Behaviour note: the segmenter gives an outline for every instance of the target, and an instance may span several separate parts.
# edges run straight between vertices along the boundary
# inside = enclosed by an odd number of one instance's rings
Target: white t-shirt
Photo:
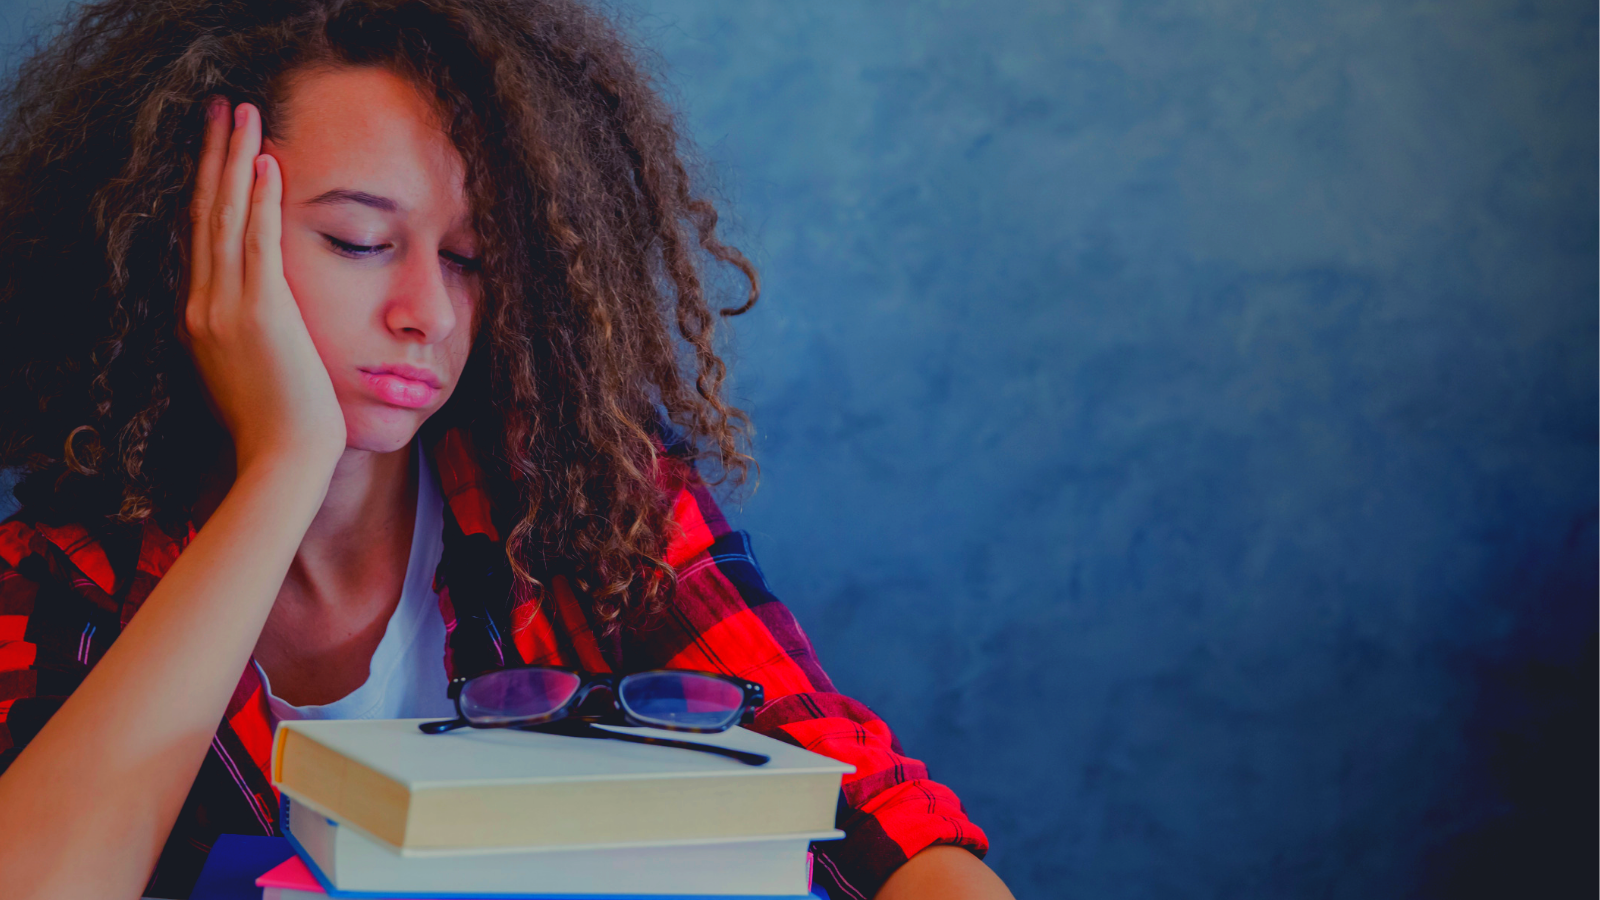
[[[372,657],[367,680],[343,698],[321,705],[293,706],[274,695],[267,674],[256,664],[275,727],[278,721],[292,719],[408,718],[419,717],[455,718],[454,702],[447,698],[448,677],[444,665],[446,632],[432,581],[443,551],[443,495],[421,447],[414,443],[412,456],[418,484],[414,534],[400,600]]]

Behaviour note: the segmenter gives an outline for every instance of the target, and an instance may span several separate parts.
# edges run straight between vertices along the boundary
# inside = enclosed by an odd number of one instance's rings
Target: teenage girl
[[[746,467],[744,415],[724,401],[714,323],[756,301],[754,270],[716,237],[714,208],[691,191],[672,118],[616,30],[574,0],[114,0],[78,7],[57,38],[16,72],[0,145],[0,465],[20,470],[20,511],[0,526],[0,879],[6,898],[186,897],[218,833],[276,833],[277,807],[265,771],[272,727],[284,718],[451,716],[447,679],[531,662],[606,672],[674,668],[720,671],[764,684],[766,701],[752,728],[851,763],[838,818],[848,838],[818,846],[817,879],[837,897],[1010,897],[981,859],[987,838],[868,708],[834,691],[797,623],[767,590],[744,537],[721,518],[700,471],[738,482]],[[738,309],[718,309],[708,300],[703,268],[715,263],[749,278]]]

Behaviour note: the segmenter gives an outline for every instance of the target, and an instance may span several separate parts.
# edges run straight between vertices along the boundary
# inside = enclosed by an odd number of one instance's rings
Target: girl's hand
[[[212,405],[233,439],[238,474],[258,464],[316,464],[330,471],[345,447],[346,429],[332,382],[310,336],[284,274],[281,251],[282,176],[274,157],[260,154],[262,135],[259,110],[242,103],[230,113],[226,99],[211,100],[191,212],[191,272],[180,337],[193,356]]]

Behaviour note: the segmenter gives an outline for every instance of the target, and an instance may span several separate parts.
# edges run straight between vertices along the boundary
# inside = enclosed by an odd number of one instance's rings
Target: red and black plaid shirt
[[[930,779],[923,764],[906,756],[890,728],[863,704],[836,692],[791,612],[770,593],[744,533],[730,528],[692,467],[670,455],[663,458],[661,483],[675,498],[667,560],[678,572],[679,586],[668,613],[649,628],[598,641],[599,629],[564,577],[551,578],[549,596],[539,597],[515,586],[469,444],[458,432],[448,432],[430,450],[447,503],[443,556],[434,579],[448,636],[444,665],[451,678],[529,662],[604,671],[676,668],[718,671],[762,683],[767,700],[751,728],[856,766],[844,779],[836,824],[848,837],[816,845],[817,879],[834,897],[869,898],[898,866],[929,844],[959,844],[982,856],[988,839],[967,817],[955,793]],[[192,537],[193,527],[174,537],[149,523],[123,545],[93,540],[81,526],[51,527],[29,520],[26,508],[0,525],[0,769],[2,773],[100,658]],[[215,838],[222,833],[277,834],[277,802],[267,774],[272,725],[265,697],[253,666],[246,667],[146,890],[156,896],[187,897]]]

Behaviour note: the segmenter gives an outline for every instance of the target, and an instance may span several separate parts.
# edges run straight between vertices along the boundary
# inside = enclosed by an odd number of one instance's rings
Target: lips
[[[360,370],[364,379],[379,398],[388,404],[405,408],[419,408],[431,404],[442,388],[442,379],[429,370],[411,366],[395,365]]]

